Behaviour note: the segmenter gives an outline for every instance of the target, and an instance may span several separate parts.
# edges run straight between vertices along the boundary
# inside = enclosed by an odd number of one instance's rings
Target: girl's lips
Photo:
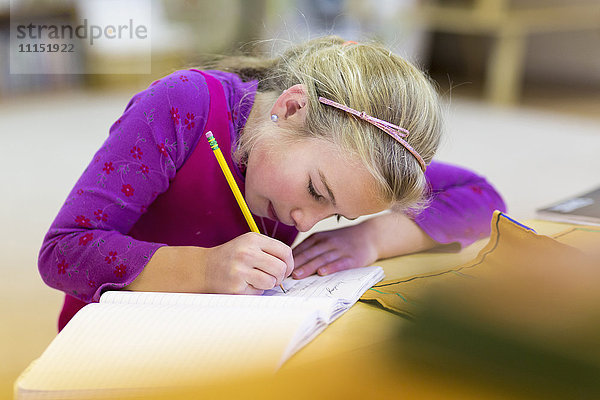
[[[268,210],[269,218],[275,221],[278,221],[279,223],[279,218],[278,218],[272,203],[270,202],[269,201]]]

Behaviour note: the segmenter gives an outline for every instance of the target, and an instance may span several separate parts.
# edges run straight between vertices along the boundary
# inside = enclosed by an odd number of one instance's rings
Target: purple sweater
[[[193,70],[182,70],[167,76],[153,83],[149,88],[134,96],[119,119],[111,126],[109,135],[71,191],[44,239],[39,255],[38,266],[42,277],[47,284],[85,302],[97,301],[104,290],[121,288],[132,282],[142,270],[157,249],[166,243],[138,240],[127,234],[160,194],[165,192],[178,171],[184,164],[203,135],[208,114],[210,97],[203,74]],[[426,172],[432,195],[430,204],[414,221],[435,240],[441,243],[456,242],[463,246],[489,234],[491,216],[495,209],[505,210],[505,205],[496,190],[483,178],[465,169],[433,161]],[[254,99],[256,82],[242,82],[237,75],[212,70],[210,74],[221,82],[228,105],[230,134],[233,143],[244,125]],[[199,227],[198,232],[209,235],[216,227]],[[221,194],[225,199],[233,195],[225,187]],[[207,158],[206,163],[215,163],[215,158]]]

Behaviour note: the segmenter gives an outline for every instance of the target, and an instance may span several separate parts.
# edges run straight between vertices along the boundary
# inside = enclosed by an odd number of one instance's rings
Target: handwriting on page
[[[341,282],[334,285],[334,286],[330,288],[328,287],[325,288],[330,295],[333,295],[336,290],[338,289],[341,284]]]
[[[353,281],[360,281],[360,279],[348,279],[340,281],[339,276],[332,275],[323,277],[315,275],[295,282],[291,287],[286,286],[286,290],[290,296],[294,296],[311,297],[315,296],[328,297],[339,297],[339,293],[343,292],[343,288],[347,286],[354,287]]]
[[[371,267],[359,268],[341,271],[325,276],[313,275],[300,280],[296,280],[292,278],[288,278],[284,280],[283,285],[287,293],[283,293],[281,289],[275,288],[264,292],[265,296],[313,297],[326,297],[347,300],[354,299],[354,302],[366,288],[371,286],[383,277],[383,273],[380,267]]]

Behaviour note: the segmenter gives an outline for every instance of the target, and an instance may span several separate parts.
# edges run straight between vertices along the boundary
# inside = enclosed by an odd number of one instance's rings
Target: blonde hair
[[[234,57],[222,60],[219,69],[237,73],[245,80],[258,79],[258,93],[274,92],[277,96],[286,89],[296,84],[302,84],[307,88],[308,106],[304,129],[299,132],[287,132],[291,139],[308,137],[324,139],[338,145],[342,151],[358,156],[378,183],[380,200],[393,204],[395,210],[417,209],[422,207],[426,185],[425,176],[414,156],[387,134],[374,126],[349,114],[318,102],[321,96],[397,125],[409,130],[408,142],[428,164],[436,152],[441,136],[441,111],[437,93],[429,78],[416,67],[378,44],[345,44],[344,40],[336,36],[327,36],[292,47],[276,58],[266,59],[246,57]],[[248,155],[260,134],[260,130],[249,130],[241,136],[238,150],[235,155],[239,160]]]

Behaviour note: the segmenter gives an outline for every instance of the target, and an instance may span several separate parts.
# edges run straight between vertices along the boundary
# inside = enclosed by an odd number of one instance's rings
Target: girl
[[[84,304],[98,300],[103,291],[111,289],[213,293],[258,294],[281,283],[289,274],[298,279],[315,273],[324,274],[370,264],[379,259],[414,252],[453,242],[465,245],[489,233],[489,222],[494,209],[505,209],[501,198],[484,179],[464,169],[431,161],[441,137],[440,106],[434,89],[423,73],[379,45],[348,43],[337,37],[323,37],[290,49],[278,58],[267,60],[243,58],[225,60],[221,69],[235,72],[187,70],[174,73],[153,83],[149,88],[134,96],[68,197],[45,238],[39,256],[39,269],[45,283],[67,293],[59,324],[60,330]],[[263,234],[250,232],[205,137],[211,129],[225,156]],[[299,231],[309,230],[316,222],[333,215],[351,219],[389,209],[393,210],[350,227],[314,234],[292,250],[290,246]]]

